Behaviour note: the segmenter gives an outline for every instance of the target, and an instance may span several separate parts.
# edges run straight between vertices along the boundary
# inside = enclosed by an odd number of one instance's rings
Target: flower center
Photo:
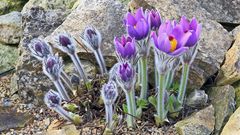
[[[172,52],[176,50],[177,46],[177,41],[173,36],[169,36],[170,44],[171,45],[170,52]]]

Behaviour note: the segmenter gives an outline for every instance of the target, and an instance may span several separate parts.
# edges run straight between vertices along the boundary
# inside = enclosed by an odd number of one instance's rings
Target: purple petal
[[[144,12],[142,7],[138,9],[137,10],[135,16],[136,20],[138,21],[142,19],[142,18],[145,19],[144,16]]]
[[[190,24],[189,25],[190,28],[188,29],[196,31],[198,24],[197,20],[195,19],[197,18],[193,18]]]
[[[127,13],[126,19],[126,23],[129,25],[133,25],[132,26],[136,25],[137,22],[133,15],[131,13]]]
[[[185,16],[182,16],[181,21],[180,19],[180,24],[183,28],[184,31],[188,31],[189,29],[189,22]]]
[[[171,53],[168,53],[169,55],[174,56],[176,57],[181,55],[186,52],[189,48],[187,47],[182,47],[178,49]]]
[[[136,38],[134,39],[139,40],[142,38],[140,36],[134,27],[130,25],[127,26],[127,31],[129,35],[130,36]]]

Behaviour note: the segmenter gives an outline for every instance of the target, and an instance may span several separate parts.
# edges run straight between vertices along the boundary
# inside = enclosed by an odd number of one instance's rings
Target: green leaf
[[[123,111],[123,112],[127,114],[128,113],[128,109],[126,104],[124,104],[122,105]]]
[[[74,112],[78,111],[78,106],[76,104],[72,103],[66,103],[68,104],[64,104],[63,107],[67,109],[65,110],[71,111],[69,112]]]
[[[172,113],[180,111],[182,108],[181,104],[174,95],[171,95],[168,99],[167,108],[170,113]]]
[[[156,108],[157,108],[157,101],[155,96],[150,96],[148,99],[149,102]]]
[[[177,92],[179,90],[180,84],[178,82],[174,82],[172,85],[171,89],[175,92]]]
[[[148,104],[147,100],[143,99],[139,99],[141,98],[137,99],[137,106],[140,108],[146,109]]]
[[[142,108],[137,108],[136,112],[136,116],[139,118],[141,118],[142,114]]]

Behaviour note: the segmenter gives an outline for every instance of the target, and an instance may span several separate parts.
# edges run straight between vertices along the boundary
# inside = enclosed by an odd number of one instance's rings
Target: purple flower
[[[109,82],[103,85],[101,93],[104,101],[106,105],[107,104],[113,104],[115,102],[118,95],[117,87],[115,82],[113,81],[109,81]]]
[[[41,60],[51,54],[52,54],[52,50],[50,46],[43,40],[42,39],[38,39],[36,38],[35,40],[34,38],[28,46],[30,50],[32,55],[38,59]]]
[[[122,63],[119,68],[119,75],[122,81],[124,82],[128,82],[133,80],[135,73],[133,68],[130,64],[126,62],[127,63]]]
[[[190,22],[184,15],[181,19],[180,24],[182,26],[183,30],[186,34],[186,32],[191,32],[192,34],[188,40],[185,46],[190,47],[194,46],[198,42],[200,35],[202,27],[202,25],[197,22],[196,18],[193,18]]]
[[[64,33],[63,35],[63,33],[56,36],[56,43],[59,45],[54,46],[57,48],[66,53],[70,54],[74,54],[76,49],[74,39],[68,34]]]
[[[55,56],[51,55],[50,55],[45,59],[43,61],[43,70],[46,75],[51,79],[54,80],[58,80],[60,76],[60,74],[62,71],[62,67],[63,67],[62,63],[62,59],[58,57],[57,53]]]
[[[56,107],[61,105],[62,100],[59,94],[57,94],[59,93],[53,90],[49,90],[45,95],[44,100],[45,104],[50,108]]]
[[[89,27],[86,27],[83,34],[81,38],[82,38],[82,40],[86,46],[90,49],[94,51],[95,50],[99,49],[101,45],[102,39],[102,37],[100,33],[96,28],[92,26],[87,26]]]
[[[161,24],[161,17],[158,11],[156,10],[151,10],[149,13],[149,23],[151,27],[152,30],[155,30],[159,28]]]
[[[120,38],[115,37],[114,41],[116,50],[120,57],[122,57],[124,59],[129,59],[133,58],[136,54],[136,50],[135,39],[130,37],[131,36],[123,36],[119,39]]]
[[[148,16],[148,12],[146,11],[144,14],[143,8],[139,8],[136,12],[137,13],[133,14],[129,12],[127,14],[124,20],[125,26],[126,24],[128,34],[132,37],[133,37],[137,40],[141,40],[147,37],[149,32]]]
[[[184,32],[181,26],[181,25],[176,24],[176,22],[173,22],[167,21],[161,25],[158,31],[158,36],[154,31],[151,35],[152,38],[155,46],[157,49],[166,53],[169,55],[174,56],[178,56],[187,51],[189,47],[185,47],[185,45],[191,35],[191,32]]]

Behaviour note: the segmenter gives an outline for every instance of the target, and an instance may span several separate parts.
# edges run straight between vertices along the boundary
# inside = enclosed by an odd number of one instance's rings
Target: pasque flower
[[[148,11],[144,12],[143,9],[144,8],[141,8],[137,9],[137,10],[135,14],[128,12],[124,20],[125,26],[126,24],[128,34],[132,37],[133,37],[137,40],[141,40],[146,38],[148,35],[150,29],[148,21]]]
[[[131,36],[124,36],[124,35],[120,38],[115,37],[114,41],[117,54],[122,58],[126,60],[134,59],[134,58],[136,55],[136,46],[135,39],[130,37]]]
[[[53,82],[58,91],[62,98],[63,99],[67,101],[71,101],[70,100],[69,96],[62,83],[60,79],[60,74],[62,71],[63,66],[62,61],[62,60],[57,54],[55,55],[50,55],[46,58],[43,61],[43,71]]]
[[[92,26],[89,26],[85,28],[83,33],[82,34],[81,36],[80,34],[80,38],[84,45],[91,50],[92,50],[98,63],[100,67],[101,73],[103,74],[107,72],[106,65],[104,59],[102,55],[101,48],[100,49],[102,42],[102,37],[100,33],[96,28]]]
[[[105,106],[106,117],[106,121],[108,125],[108,128],[111,128],[112,124],[113,110],[113,105],[117,98],[118,94],[116,83],[114,81],[110,80],[108,83],[104,84],[101,91],[101,95],[103,99]]]
[[[44,60],[42,59],[46,57],[51,54],[52,54],[52,49],[48,44],[48,43],[41,39],[37,38],[33,39],[28,45],[28,46],[30,50],[32,55],[36,58],[40,60]]]
[[[79,115],[75,114],[74,114],[63,109],[62,105],[61,107],[62,101],[61,96],[57,92],[53,90],[49,90],[45,95],[44,100],[45,103],[49,108],[54,110],[55,111],[64,118],[69,121],[71,121],[76,124],[79,124],[81,121],[81,119]]]
[[[185,46],[189,47],[193,47],[195,44],[196,46],[196,44],[199,39],[202,27],[202,25],[197,22],[196,18],[193,18],[191,21],[189,20],[184,16],[182,18],[181,16],[180,24],[182,27],[184,32],[187,33],[185,32],[190,32],[192,33],[187,42]]]
[[[158,11],[157,10],[153,10],[153,8],[149,13],[149,23],[151,27],[152,30],[155,30],[159,28],[161,24],[161,17]]]
[[[188,40],[191,35],[191,32],[187,31],[188,32],[184,32],[182,27],[178,24],[174,24],[176,23],[174,22],[167,21],[161,25],[158,31],[158,33],[154,32],[152,32],[151,36],[153,40],[154,44],[157,49],[166,53],[169,55],[173,56],[177,56],[182,54],[188,50],[188,47],[185,47],[186,44]]]

